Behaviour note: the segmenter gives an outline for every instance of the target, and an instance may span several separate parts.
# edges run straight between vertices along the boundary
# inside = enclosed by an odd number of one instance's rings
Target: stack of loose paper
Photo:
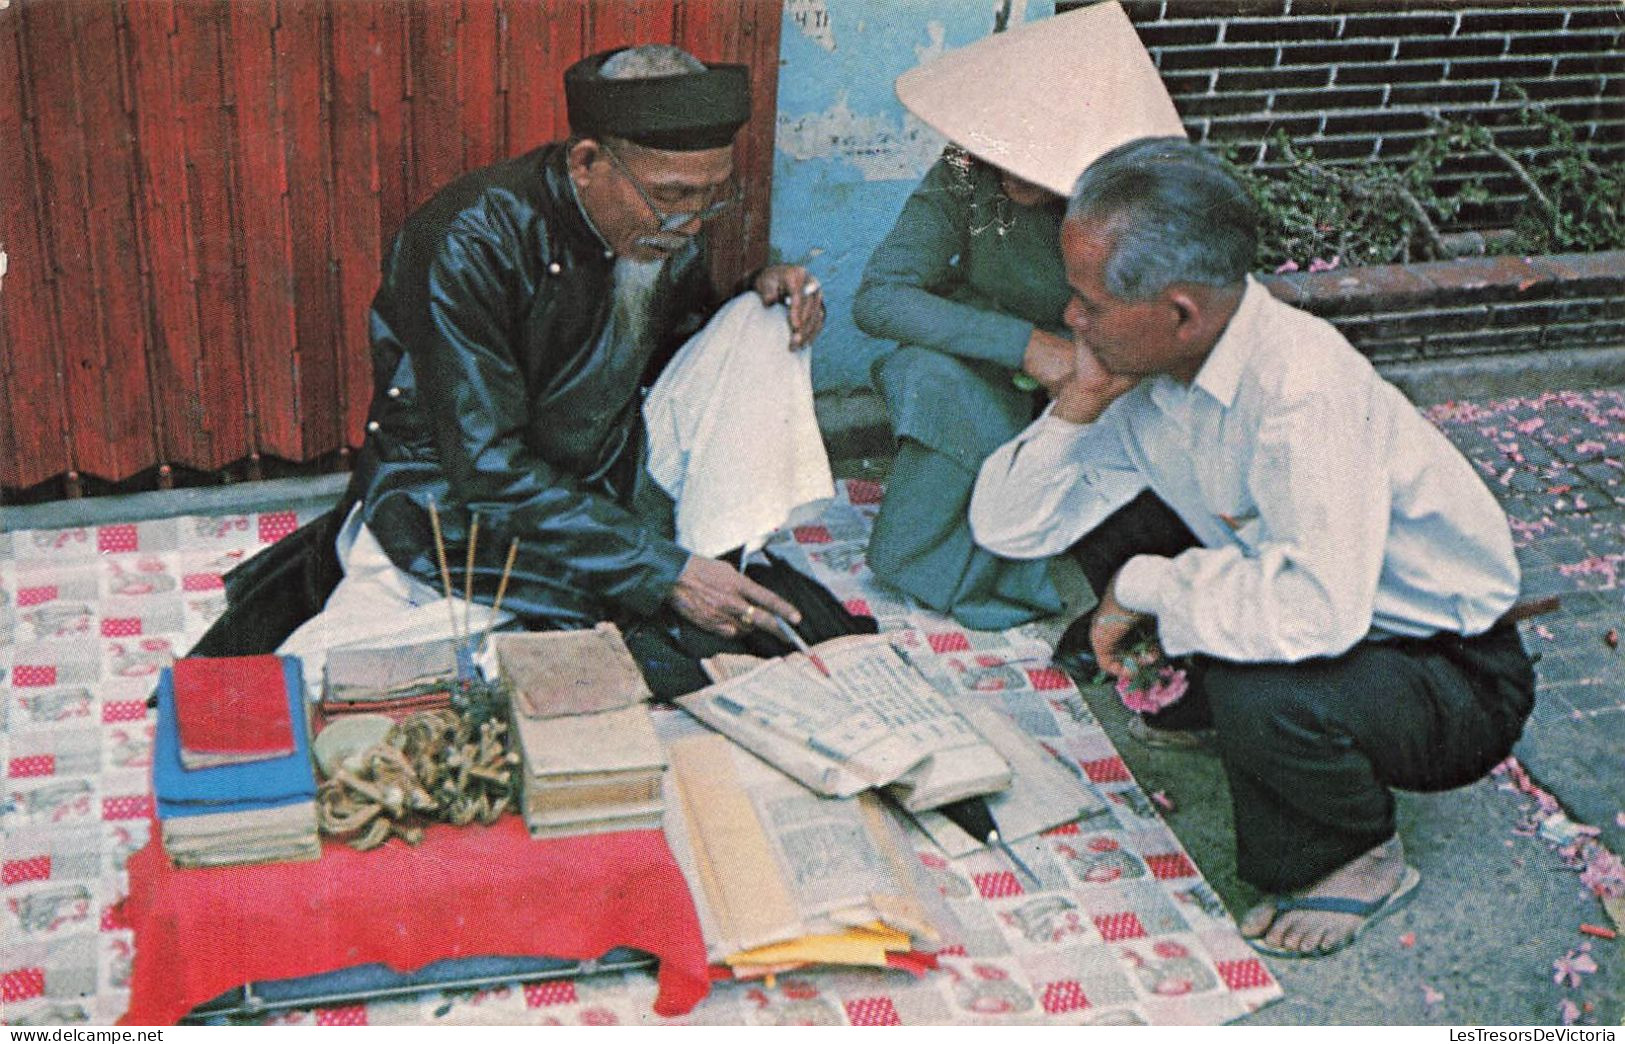
[[[191,867],[312,859],[320,856],[315,800],[315,785],[299,660],[291,657],[260,656],[221,659],[204,664],[184,659],[162,673],[157,691],[158,706],[153,775],[162,842],[176,866]],[[228,748],[231,759],[188,769],[182,754],[188,748],[209,756]],[[257,720],[244,725],[224,720],[235,714],[250,714]],[[289,738],[287,753],[269,754],[284,734]],[[213,688],[223,676],[232,678],[223,688]]]
[[[828,678],[801,653],[767,661],[677,700],[682,708],[820,794],[846,798],[868,788],[887,787],[909,811],[918,811],[1007,788],[1011,780],[1011,766],[962,714],[893,647],[884,635],[853,635],[820,643],[814,650],[831,674]],[[739,669],[737,656],[720,663],[706,662],[715,676]]]
[[[323,711],[330,716],[348,713],[384,713],[398,716],[415,711],[448,707],[457,681],[456,641],[450,637],[377,647],[341,646],[328,650],[325,663],[325,683],[321,702]]]
[[[661,780],[666,761],[650,721],[647,701],[650,693],[616,626],[602,623],[592,630],[497,635],[493,640],[501,679],[512,689],[511,710],[522,770],[521,809],[533,837],[545,837],[660,827],[663,809]]]
[[[672,800],[665,827],[669,843],[688,879],[712,964],[729,966],[737,977],[777,973],[812,964],[899,967],[917,971],[932,965],[932,957],[919,951],[940,939],[917,864],[900,829],[873,793],[846,799],[821,798],[719,735],[683,735],[684,729],[664,730],[671,767]]]

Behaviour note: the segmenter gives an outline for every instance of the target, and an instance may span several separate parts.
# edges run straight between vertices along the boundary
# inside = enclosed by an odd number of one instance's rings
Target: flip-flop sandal
[[[1362,917],[1363,921],[1350,936],[1334,946],[1307,951],[1277,947],[1263,941],[1262,937],[1246,940],[1253,949],[1265,955],[1288,959],[1319,958],[1335,953],[1351,945],[1373,924],[1405,905],[1414,895],[1421,882],[1421,875],[1414,867],[1407,865],[1399,883],[1388,895],[1380,899],[1368,901],[1344,897],[1318,896],[1284,897],[1274,900],[1275,914],[1296,910],[1349,914]]]

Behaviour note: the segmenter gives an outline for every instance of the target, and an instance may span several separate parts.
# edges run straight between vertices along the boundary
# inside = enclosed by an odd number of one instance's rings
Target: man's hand
[[[1109,584],[1094,612],[1090,630],[1090,642],[1097,661],[1104,672],[1118,678],[1124,677],[1134,671],[1134,666],[1124,661],[1125,646],[1133,633],[1150,617],[1144,614],[1127,610],[1116,600],[1114,592],[1115,576],[1113,582]]]
[[[1073,376],[1076,366],[1076,350],[1071,341],[1035,328],[1025,349],[1022,370],[1040,384],[1053,399]]]
[[[1094,422],[1113,401],[1134,388],[1138,383],[1138,377],[1115,375],[1106,370],[1092,352],[1081,343],[1069,347],[1073,354],[1073,368],[1069,377],[1058,390],[1053,390],[1054,405],[1052,415],[1062,420],[1080,424]]]
[[[765,304],[787,303],[789,311],[790,345],[792,349],[798,349],[811,343],[818,335],[824,322],[825,310],[819,282],[804,267],[797,265],[773,265],[763,269],[755,279],[754,288]]]
[[[766,588],[753,582],[727,562],[695,555],[689,560],[667,600],[684,619],[723,637],[733,638],[752,627],[782,638],[771,615],[778,615],[793,625],[800,623],[800,615],[794,606]]]

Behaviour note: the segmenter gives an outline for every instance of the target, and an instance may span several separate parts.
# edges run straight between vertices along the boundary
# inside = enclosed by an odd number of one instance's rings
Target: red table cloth
[[[446,958],[498,955],[589,959],[622,945],[659,957],[657,1015],[680,1015],[692,1009],[709,989],[705,948],[686,883],[660,831],[646,830],[532,841],[519,817],[508,814],[491,827],[432,825],[416,849],[397,840],[366,853],[328,843],[319,861],[177,871],[163,851],[156,822],[148,845],[129,860],[129,895],[122,906],[136,936],[130,1007],[119,1023],[127,1025],[171,1024],[204,1001],[248,982],[310,975],[377,961],[403,972]]]

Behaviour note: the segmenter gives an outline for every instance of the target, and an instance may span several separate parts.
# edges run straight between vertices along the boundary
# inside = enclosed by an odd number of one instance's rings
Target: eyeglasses
[[[674,213],[665,212],[654,200],[639,180],[629,170],[613,148],[606,143],[599,143],[619,173],[630,183],[641,199],[657,219],[661,233],[674,233],[696,220],[703,222],[715,217],[739,203],[743,197],[743,187],[732,178],[718,189],[711,190],[713,196],[719,192],[723,195],[698,211]]]

